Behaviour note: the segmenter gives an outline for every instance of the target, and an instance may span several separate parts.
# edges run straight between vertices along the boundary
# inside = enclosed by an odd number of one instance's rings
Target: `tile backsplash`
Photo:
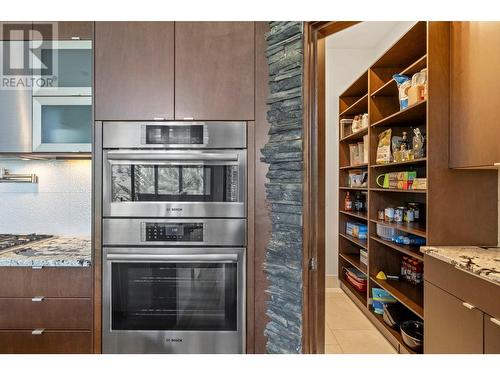
[[[90,236],[91,232],[91,160],[72,160],[68,161],[56,160],[41,161],[9,160],[0,160],[0,167],[6,168],[10,173],[32,173],[38,176],[38,184],[12,183],[0,183],[0,233],[37,233],[61,235]]]

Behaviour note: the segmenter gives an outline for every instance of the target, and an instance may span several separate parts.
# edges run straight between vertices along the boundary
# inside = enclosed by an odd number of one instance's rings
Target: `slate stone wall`
[[[302,219],[303,143],[302,136],[303,102],[302,93],[303,71],[303,22],[271,22],[267,40],[266,56],[268,61],[270,94],[267,101],[268,107],[267,118],[270,125],[269,140],[262,150],[262,160],[269,165],[268,180],[266,191],[267,199],[271,205],[272,234],[266,253],[265,269],[269,286],[267,292],[269,296],[267,311],[270,320],[266,327],[267,349],[268,353],[302,353]]]

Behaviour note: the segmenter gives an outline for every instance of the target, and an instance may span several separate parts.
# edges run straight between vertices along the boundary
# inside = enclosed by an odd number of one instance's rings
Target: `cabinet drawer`
[[[484,354],[500,354],[500,319],[492,317],[484,313]]]
[[[0,297],[27,297],[31,298],[35,296],[54,297],[91,297],[92,291],[92,271],[90,267],[45,267],[41,269],[33,269],[29,267],[0,267]]]
[[[34,301],[28,298],[0,298],[0,329],[34,329],[41,328],[45,329],[78,330],[91,330],[92,326],[92,306],[91,299],[75,298],[45,298],[40,301]]]
[[[483,312],[477,309],[471,308],[464,304],[463,301],[442,290],[426,281],[424,288],[425,321],[424,328],[424,354],[483,354]]]
[[[425,255],[425,270],[424,274],[425,280],[445,290],[461,300],[471,304],[489,314],[496,317],[500,316],[500,298],[493,298],[491,297],[500,295],[500,287],[495,284],[456,268],[450,264]]]
[[[32,331],[0,331],[0,353],[7,354],[90,354],[92,351],[92,334],[89,332],[79,332],[45,331],[39,335],[32,334]]]

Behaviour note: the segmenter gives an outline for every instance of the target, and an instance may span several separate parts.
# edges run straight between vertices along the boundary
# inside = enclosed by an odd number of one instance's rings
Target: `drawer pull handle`
[[[44,329],[36,329],[32,331],[32,335],[42,335],[44,331]]]
[[[32,269],[35,270],[40,270],[44,267],[42,266],[32,266]]]
[[[468,309],[470,310],[474,310],[476,307],[473,305],[469,303],[465,302],[463,302],[462,305]]]
[[[154,117],[153,120],[158,121],[163,121],[167,119],[164,117]]]
[[[41,296],[36,296],[31,299],[33,303],[34,302],[41,302],[43,301],[45,297]]]
[[[494,324],[498,326],[500,326],[500,320],[499,320],[495,318],[490,318],[490,321]]]

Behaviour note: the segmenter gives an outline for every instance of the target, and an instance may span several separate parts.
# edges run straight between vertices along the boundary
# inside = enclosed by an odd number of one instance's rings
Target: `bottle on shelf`
[[[360,212],[366,211],[364,209],[364,207],[365,205],[361,194],[358,192],[355,197],[354,203],[354,207],[355,211]]]
[[[350,197],[350,192],[347,192],[345,197],[344,204],[344,210],[347,211],[352,211],[353,209],[353,202],[351,196]]]

